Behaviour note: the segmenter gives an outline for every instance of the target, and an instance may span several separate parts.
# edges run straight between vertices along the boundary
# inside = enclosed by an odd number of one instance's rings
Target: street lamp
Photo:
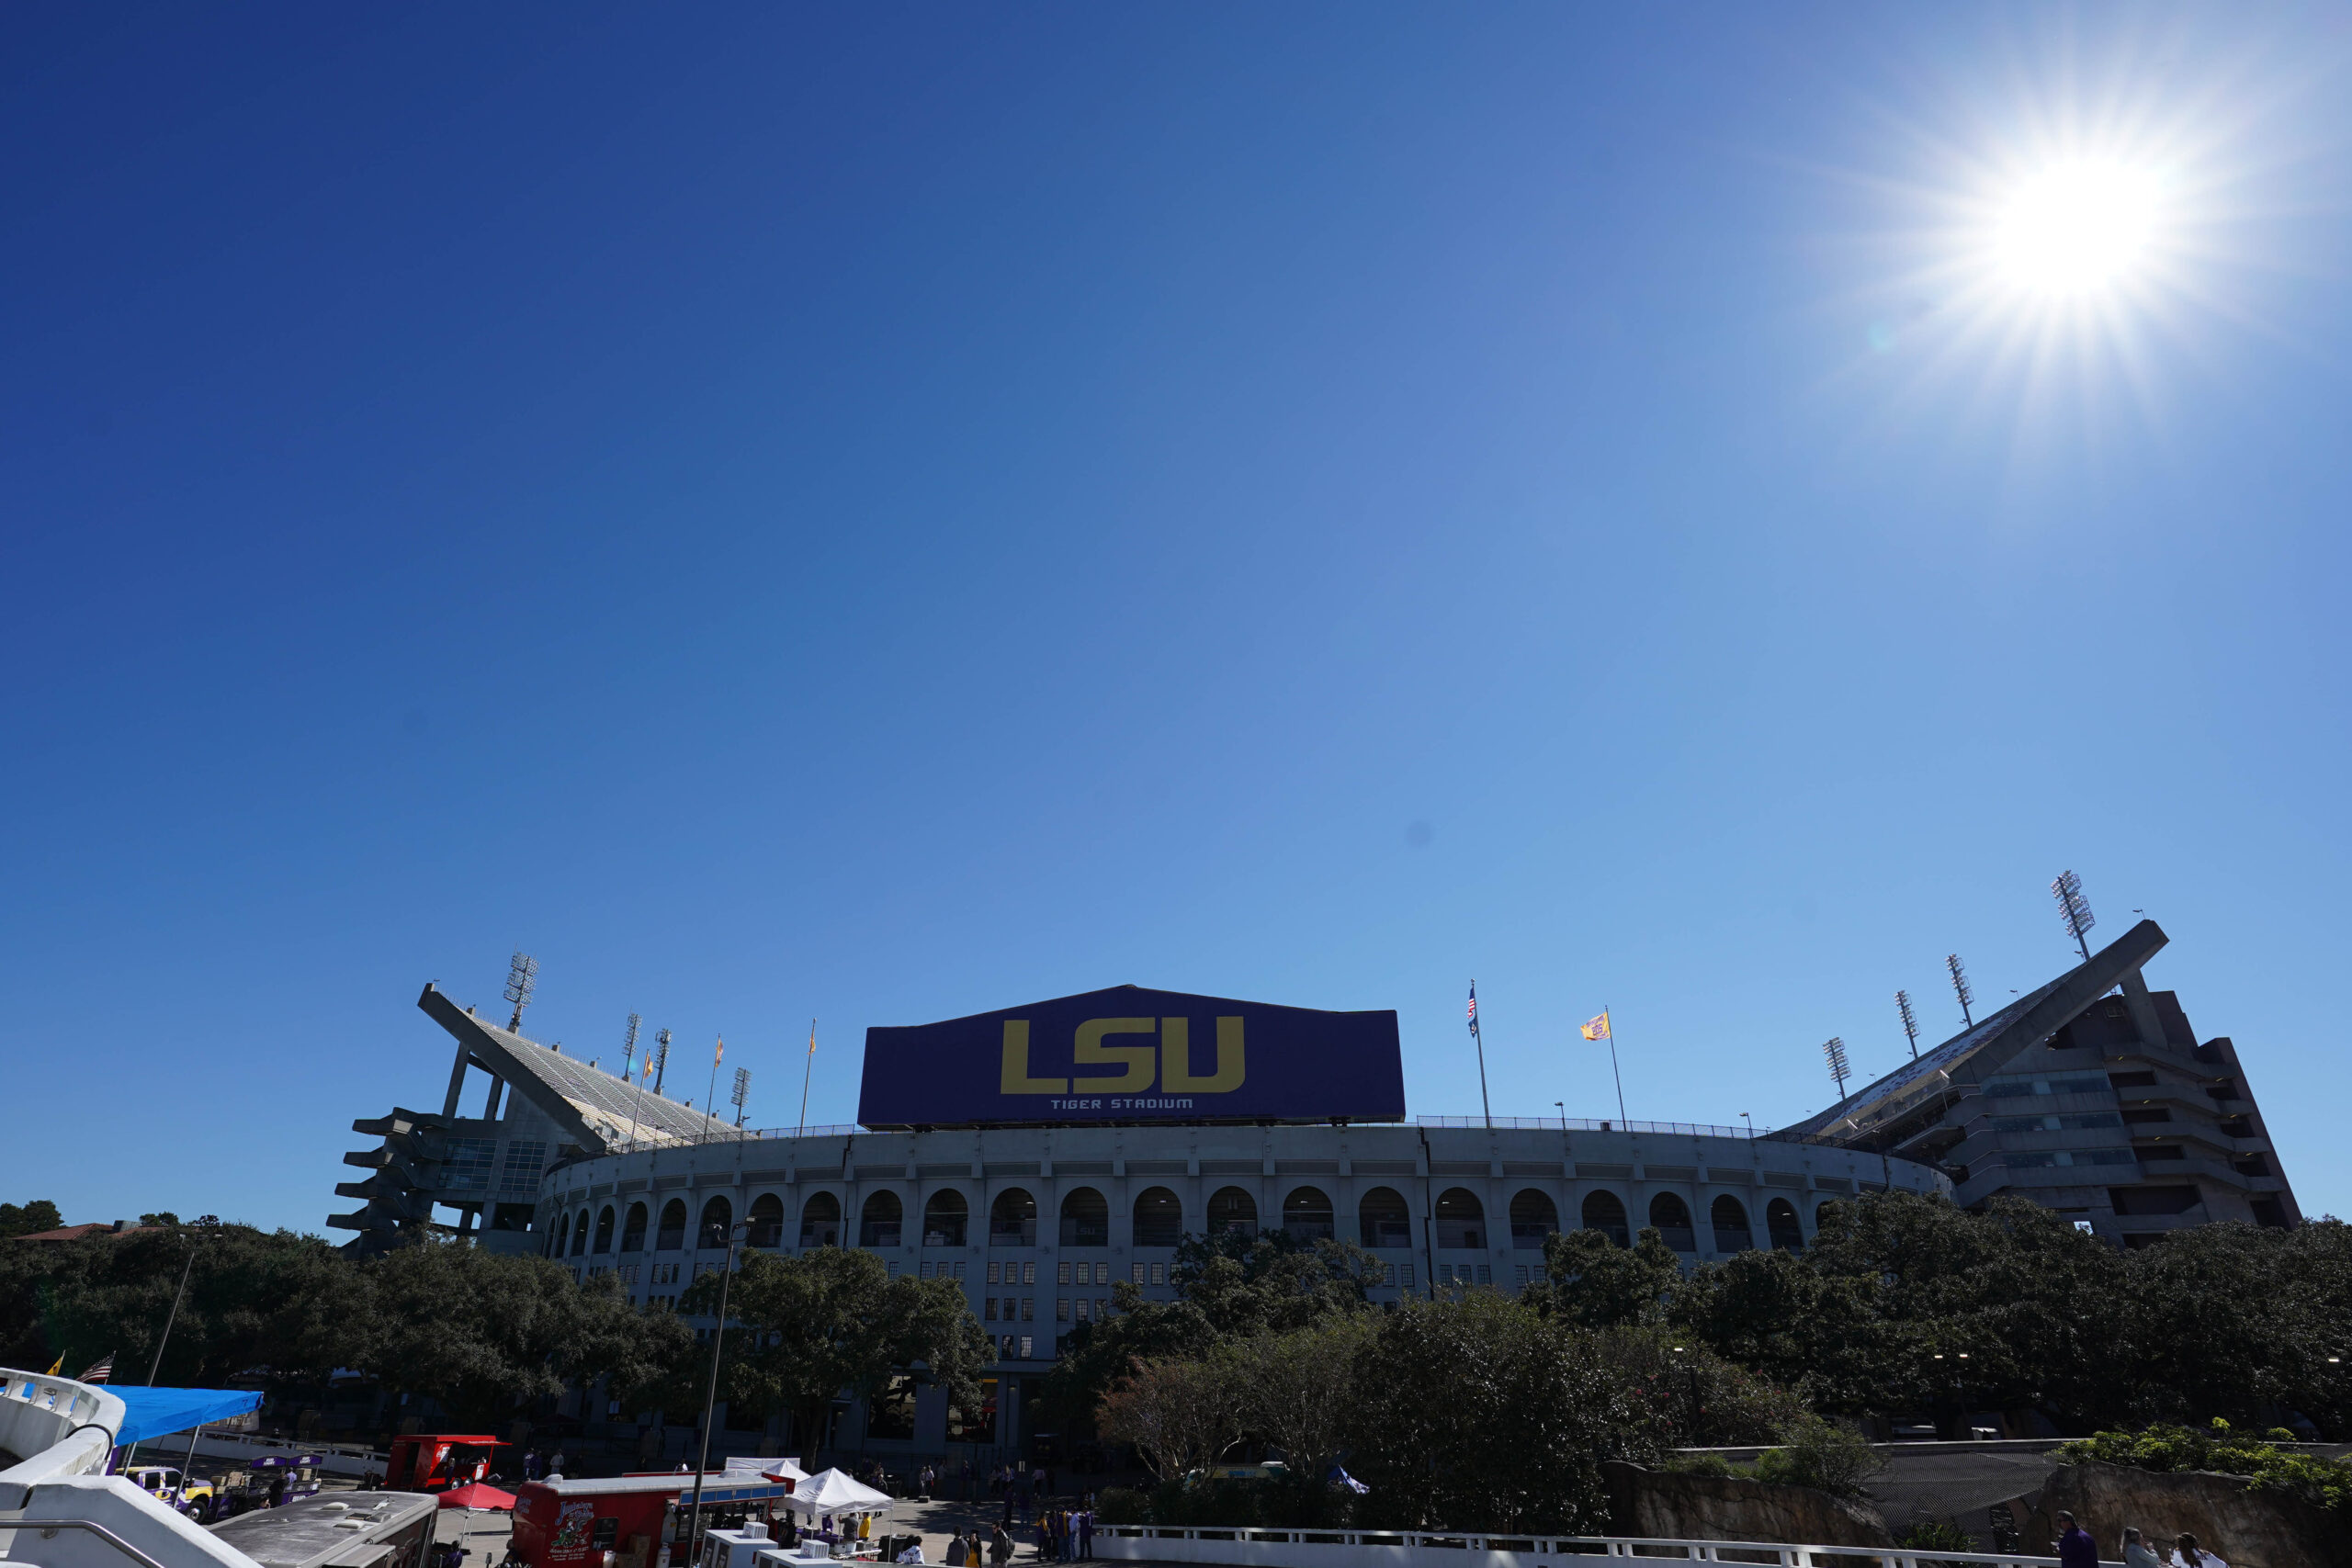
[[[727,1302],[738,1242],[748,1233],[748,1222],[737,1222],[729,1226],[727,1258],[723,1269],[716,1324],[713,1332],[713,1349],[703,1423],[701,1446],[697,1463],[686,1543],[690,1563],[697,1547],[704,1481],[715,1417],[716,1388],[719,1371],[727,1312]]]
[[[152,1361],[146,1386],[153,1387],[160,1370],[160,1365],[187,1290],[199,1238],[191,1236],[189,1253],[168,1314],[166,1324]],[[124,1458],[123,1468],[126,1472],[135,1456],[138,1442],[134,1441]]]

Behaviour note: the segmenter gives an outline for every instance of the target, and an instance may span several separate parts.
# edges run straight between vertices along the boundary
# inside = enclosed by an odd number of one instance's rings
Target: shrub
[[[1147,1499],[1142,1492],[1130,1488],[1114,1487],[1103,1489],[1097,1497],[1095,1511],[1098,1523],[1118,1525],[1136,1525],[1148,1522]]]
[[[2236,1435],[2223,1420],[2200,1428],[2159,1424],[2135,1433],[2107,1431],[2060,1447],[2053,1455],[2062,1464],[2097,1461],[2157,1472],[2204,1471],[2245,1477],[2251,1489],[2278,1492],[2324,1508],[2352,1512],[2352,1464],[2282,1450],[2271,1441]]]
[[[1735,1472],[1733,1467],[1723,1455],[1713,1453],[1678,1454],[1668,1456],[1662,1469],[1669,1473],[1727,1478]]]
[[[1973,1552],[1977,1550],[1973,1537],[1951,1521],[1929,1520],[1915,1525],[1899,1539],[1896,1545],[1908,1548],[1953,1551]],[[1920,1568],[1962,1568],[1959,1563],[1939,1561],[1921,1560]]]
[[[1809,1415],[1793,1424],[1781,1447],[1762,1451],[1753,1472],[1762,1481],[1809,1487],[1849,1499],[1864,1495],[1863,1482],[1884,1466],[1884,1460],[1852,1428]]]

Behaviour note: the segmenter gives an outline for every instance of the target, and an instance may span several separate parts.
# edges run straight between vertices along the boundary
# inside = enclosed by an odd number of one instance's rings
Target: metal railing
[[[1576,1132],[1595,1132],[1739,1138],[1764,1137],[1767,1132],[1740,1126],[1693,1123],[1579,1119],[1424,1115],[1414,1118],[1415,1124],[1422,1127]]]
[[[1622,1536],[1508,1536],[1444,1531],[1272,1530],[1249,1528],[1170,1528],[1097,1525],[1093,1537],[1097,1557],[1137,1562],[1231,1565],[1235,1568],[1284,1568],[1380,1562],[1457,1568],[1535,1568],[1545,1560],[1573,1557],[1752,1564],[1761,1568],[2060,1568],[2056,1557],[2006,1551],[1984,1552],[1937,1548],[1847,1546]]]

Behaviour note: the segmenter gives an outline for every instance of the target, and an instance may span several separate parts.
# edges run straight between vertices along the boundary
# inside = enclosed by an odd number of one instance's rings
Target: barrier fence
[[[1098,1525],[1092,1540],[1097,1558],[1145,1563],[1214,1564],[1235,1568],[1555,1568],[1576,1560],[1597,1558],[1752,1564],[1774,1568],[2059,1568],[2056,1557],[2005,1552],[1619,1537],[1507,1537],[1456,1533],[1282,1530]]]

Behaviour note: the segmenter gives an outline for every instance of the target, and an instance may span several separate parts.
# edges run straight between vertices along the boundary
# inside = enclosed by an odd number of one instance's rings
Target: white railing
[[[6,1379],[5,1394],[0,1394],[0,1449],[19,1457],[19,1462],[0,1472],[0,1483],[30,1485],[71,1475],[92,1473],[103,1470],[125,1416],[124,1402],[104,1388],[43,1373],[0,1368],[0,1378]]]
[[[1560,1568],[1556,1559],[1580,1557],[1753,1564],[1762,1568],[2058,1568],[2056,1557],[1930,1549],[1843,1546],[1607,1536],[1505,1537],[1473,1533],[1282,1530],[1242,1528],[1097,1526],[1093,1540],[1096,1557],[1138,1562],[1229,1565],[1233,1568]]]

